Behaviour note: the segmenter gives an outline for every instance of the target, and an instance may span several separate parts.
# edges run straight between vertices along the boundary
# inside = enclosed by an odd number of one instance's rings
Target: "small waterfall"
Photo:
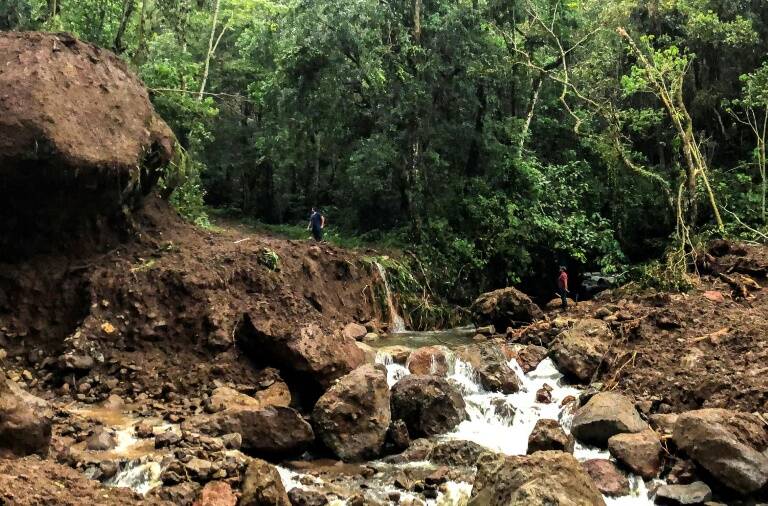
[[[387,305],[390,319],[389,326],[389,333],[400,333],[406,330],[404,321],[397,311],[390,288],[386,271],[384,267],[378,262],[374,262],[377,268],[384,285]]]
[[[143,495],[162,484],[160,479],[163,469],[160,463],[145,458],[134,460],[130,462],[116,475],[104,484],[111,487],[129,488],[138,493]]]
[[[376,356],[375,363],[384,365],[387,371],[387,382],[390,388],[400,379],[410,374],[409,370],[402,365],[395,363],[392,356],[386,353],[379,351]]]

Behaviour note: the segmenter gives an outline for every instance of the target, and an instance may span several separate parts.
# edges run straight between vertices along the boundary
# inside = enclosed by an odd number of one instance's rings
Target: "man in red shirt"
[[[568,287],[568,276],[567,271],[565,266],[560,266],[560,273],[558,279],[558,292],[561,298],[562,302],[562,309],[566,310],[568,305],[567,296],[569,292]]]

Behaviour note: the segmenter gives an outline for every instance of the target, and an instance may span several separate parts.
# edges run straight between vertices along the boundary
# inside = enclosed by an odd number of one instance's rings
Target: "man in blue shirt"
[[[323,215],[317,210],[313,206],[311,213],[309,224],[307,230],[311,230],[313,238],[317,241],[322,243],[323,237],[323,231],[325,223],[325,219]]]

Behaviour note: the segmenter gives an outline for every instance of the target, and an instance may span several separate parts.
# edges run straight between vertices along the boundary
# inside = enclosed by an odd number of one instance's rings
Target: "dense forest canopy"
[[[0,4],[0,29],[66,31],[116,52],[134,67],[150,89],[156,108],[175,130],[183,150],[182,163],[165,177],[178,206],[193,217],[202,217],[202,202],[272,224],[302,224],[311,205],[320,206],[334,228],[369,240],[407,245],[417,253],[436,290],[454,300],[464,300],[479,289],[551,278],[557,263],[616,272],[633,263],[663,258],[660,269],[684,268],[694,242],[714,235],[737,234],[753,239],[766,238],[766,139],[768,116],[768,5],[762,0],[140,0],[6,0]]]

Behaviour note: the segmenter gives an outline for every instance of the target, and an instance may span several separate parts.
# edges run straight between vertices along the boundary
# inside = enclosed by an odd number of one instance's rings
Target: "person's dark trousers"
[[[312,234],[315,240],[319,242],[323,241],[323,230],[320,228],[313,228],[312,230]]]
[[[567,292],[565,289],[561,289],[559,290],[562,303],[561,307],[563,308],[561,309],[567,309],[568,305]]]

